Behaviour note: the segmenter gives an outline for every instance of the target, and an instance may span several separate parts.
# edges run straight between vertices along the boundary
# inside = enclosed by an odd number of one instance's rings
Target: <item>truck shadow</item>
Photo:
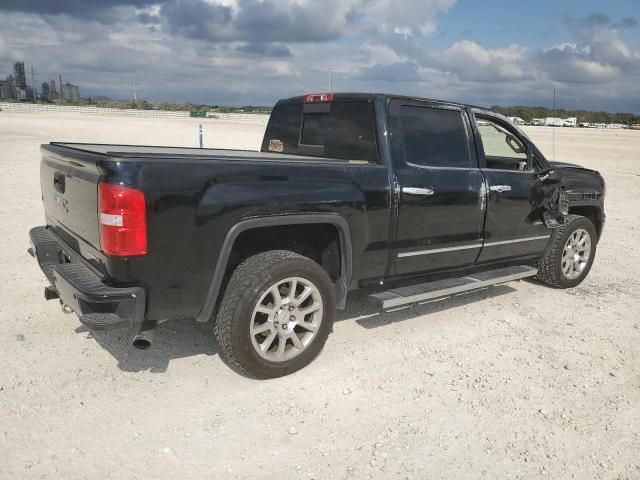
[[[211,356],[218,354],[218,347],[215,340],[211,323],[199,323],[194,320],[177,320],[160,325],[155,332],[153,347],[149,350],[139,351],[130,347],[127,341],[127,329],[91,332],[90,336],[117,360],[119,369],[126,372],[137,372],[148,371],[152,373],[164,373],[172,360],[202,355]],[[371,329],[464,306],[485,299],[498,297],[516,291],[507,285],[500,285],[448,297],[391,311],[380,311],[374,306],[368,303],[367,297],[371,292],[356,291],[349,294],[349,299],[346,310],[338,312],[336,322],[353,321],[364,328]],[[82,326],[76,329],[77,333],[87,332],[87,328]]]
[[[194,320],[177,320],[160,325],[155,331],[152,348],[142,351],[136,350],[128,344],[127,328],[105,331],[94,331],[90,333],[94,340],[117,360],[119,369],[126,372],[137,372],[148,371],[152,373],[162,373],[166,371],[170,362],[177,359],[202,355],[210,356],[218,354],[218,348],[214,337],[212,323],[199,323]],[[76,329],[76,333],[87,332],[86,327],[82,326]]]

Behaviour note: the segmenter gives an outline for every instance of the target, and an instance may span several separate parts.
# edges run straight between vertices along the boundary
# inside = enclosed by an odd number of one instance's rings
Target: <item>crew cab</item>
[[[150,348],[154,326],[167,320],[195,319],[212,323],[220,354],[228,364],[250,376],[268,378],[289,374],[305,366],[319,353],[332,329],[336,309],[345,308],[350,290],[367,288],[379,309],[388,309],[530,276],[559,289],[573,287],[583,281],[592,266],[604,223],[605,182],[599,173],[576,165],[549,162],[526,134],[506,118],[487,109],[448,102],[384,94],[325,93],[279,100],[271,113],[260,151],[253,151],[91,144],[55,143],[42,145],[41,184],[46,224],[30,230],[31,250],[49,281],[44,297],[58,300],[90,328],[128,327],[133,347]]]

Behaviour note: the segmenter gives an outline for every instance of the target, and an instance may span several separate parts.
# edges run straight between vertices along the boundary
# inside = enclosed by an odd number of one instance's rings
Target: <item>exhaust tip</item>
[[[60,298],[59,294],[56,289],[52,286],[46,286],[44,290],[44,294],[45,300],[49,300],[58,299]]]
[[[147,350],[151,348],[152,344],[151,340],[143,336],[136,336],[133,341],[132,344],[133,347],[139,350]]]

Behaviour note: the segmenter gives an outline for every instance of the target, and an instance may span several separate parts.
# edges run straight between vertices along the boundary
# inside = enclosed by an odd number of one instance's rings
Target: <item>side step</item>
[[[443,297],[524,278],[535,276],[537,272],[536,268],[523,265],[519,265],[474,274],[457,278],[452,278],[395,289],[368,296],[380,309],[388,309]]]

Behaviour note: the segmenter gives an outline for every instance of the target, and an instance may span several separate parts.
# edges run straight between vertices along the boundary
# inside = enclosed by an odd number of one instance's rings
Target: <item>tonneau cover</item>
[[[311,162],[316,163],[320,162],[343,163],[368,163],[360,160],[343,160],[334,158],[272,153],[248,150],[213,149],[180,147],[123,145],[109,144],[67,143],[51,142],[51,146],[68,148],[84,152],[120,158],[133,158],[180,159],[185,157],[207,159],[205,158],[218,159],[263,160],[297,162]]]

